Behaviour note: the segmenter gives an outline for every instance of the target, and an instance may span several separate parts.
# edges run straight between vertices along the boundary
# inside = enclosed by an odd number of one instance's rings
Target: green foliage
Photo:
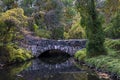
[[[65,32],[64,33],[64,37],[65,39],[69,39],[70,38],[69,33]]]
[[[0,46],[0,62],[6,63],[10,63],[13,62],[11,63],[17,62],[21,62],[31,58],[32,56],[31,57],[31,52],[28,51],[22,48],[19,48],[17,45],[13,44],[6,44],[8,45]]]
[[[100,68],[104,70],[111,71],[109,72],[118,73],[116,74],[120,75],[120,59],[113,58],[108,56],[97,56],[99,57],[90,58],[85,60],[86,62],[92,65],[94,65],[98,68]]]
[[[105,43],[104,44],[107,49],[108,54],[107,55],[103,55],[95,57],[89,58],[84,58],[83,60],[88,64],[95,66],[97,68],[99,68],[105,71],[109,71],[114,73],[118,73],[116,74],[120,75],[120,53],[119,55],[120,51],[120,40],[118,39],[114,40],[110,39],[106,39]],[[84,55],[86,53],[84,48],[83,50],[81,50],[77,52],[76,51],[75,58],[76,58],[80,60],[81,60],[83,56],[81,55]]]
[[[4,63],[2,64],[9,62],[9,57],[7,57],[11,55],[9,53],[8,55],[9,51],[5,49],[6,48],[2,46],[4,45],[0,45],[0,63]]]
[[[64,28],[62,27],[58,27],[54,28],[51,32],[52,34],[51,35],[52,39],[63,39],[64,37]]]
[[[46,38],[48,37],[52,39],[59,39],[65,37],[63,36],[64,30],[62,26],[61,19],[62,15],[63,16],[62,12],[63,6],[61,1],[51,0],[42,0],[38,1],[35,1],[35,6],[36,6],[38,7],[33,15],[33,16],[36,26],[37,24],[40,30],[36,31],[39,36],[42,37]],[[43,34],[46,33],[45,35]]]
[[[35,11],[33,7],[34,1],[35,0],[22,0],[20,4],[19,2],[21,8],[24,10],[25,14],[25,15],[30,16],[31,16],[34,11]]]
[[[104,32],[106,37],[108,38],[112,38],[114,34],[113,33],[112,27],[112,23],[111,23],[106,26],[108,27],[105,27]]]
[[[85,38],[85,32],[83,28],[79,26],[72,26],[68,33],[65,33],[64,35],[66,39],[81,39]]]
[[[31,0],[27,1],[29,0],[24,0],[22,6],[26,6],[27,7],[32,6],[32,4],[34,0]]]
[[[38,12],[37,12],[32,15],[33,17],[33,22],[37,25],[38,25],[40,29],[45,29],[46,28],[45,21],[46,23],[45,18],[45,12],[41,11],[40,11]]]
[[[120,1],[118,0],[113,0],[115,1],[111,0],[106,0],[106,4],[104,5],[103,9],[102,9],[105,15],[105,19],[106,21],[105,26],[106,24],[104,31],[107,38],[113,38],[111,39],[115,38],[113,39],[120,38],[120,34],[119,36],[120,32],[120,22],[119,24],[120,17],[120,13],[119,15],[120,9]]]
[[[99,21],[95,6],[95,1],[93,0],[85,1],[87,0],[83,0],[79,1],[77,6],[78,10],[79,11],[82,18],[81,19],[82,23],[81,21],[81,25],[86,27],[86,34],[88,39],[87,46],[87,56],[91,57],[101,55],[107,53],[105,52],[104,43],[104,36],[102,26],[100,20]],[[86,4],[83,4],[84,3]]]
[[[40,29],[38,25],[36,24],[34,24],[31,28],[31,30],[36,34],[34,35],[38,36],[42,38],[50,38],[50,36],[51,32],[44,29]]]
[[[106,37],[113,38],[120,38],[120,21],[119,23],[120,19],[120,14],[118,13],[117,13],[114,18],[113,18],[111,22],[108,26],[109,27],[106,27],[104,31],[105,31]]]
[[[80,19],[81,21],[80,16],[81,15],[77,14],[76,15],[74,18],[73,23],[69,29],[67,30],[65,30],[64,35],[65,39],[79,39],[86,38],[86,36],[84,28],[80,25]],[[67,28],[66,27],[66,29],[67,29]]]
[[[72,27],[69,32],[70,38],[75,39],[80,39],[85,38],[85,32],[83,28],[79,26],[72,26]]]
[[[0,41],[3,42],[7,43],[13,40],[13,39],[17,39],[15,37],[19,35],[17,34],[21,35],[19,33],[21,28],[25,26],[26,26],[27,22],[27,18],[28,17],[24,16],[24,12],[23,9],[19,8],[15,8],[17,9],[12,9],[7,11],[3,13],[1,13],[0,18],[0,26],[1,24],[0,29]]]
[[[111,20],[111,19],[115,14],[116,13],[120,10],[120,0],[105,0],[105,3],[101,9],[101,12],[104,13],[105,21],[106,24],[109,24]]]
[[[11,41],[13,36],[12,32],[15,28],[15,24],[16,24],[14,20],[12,19],[6,19],[4,22],[0,21],[1,26],[0,29],[0,39],[1,37],[0,41],[3,42],[7,42]]]
[[[63,14],[64,18],[63,23],[67,25],[70,25],[68,26],[64,26],[67,27],[71,27],[70,23],[71,25],[73,23],[73,19],[75,15],[76,17],[77,11],[75,10],[74,3],[73,5],[74,1],[72,0],[62,0],[62,2],[64,6],[64,9],[63,7],[64,13]]]
[[[23,7],[25,15],[30,16],[31,16],[34,11],[34,8],[24,7]]]
[[[100,56],[91,58],[84,58],[84,61],[89,64],[101,69],[106,70],[111,72],[116,73],[119,75],[120,75],[120,64],[119,66],[120,62],[120,58],[119,60],[120,57],[118,53],[116,56],[116,51],[112,50],[113,49],[108,49],[108,52],[109,54],[105,56],[105,55]],[[85,54],[85,50],[81,51],[79,51],[75,54],[75,58],[79,59],[80,61],[81,59],[81,55]]]
[[[3,22],[8,19],[10,19],[14,20],[17,24],[19,27],[19,25],[23,27],[24,26],[27,24],[27,18],[24,14],[24,12],[22,8],[13,8],[15,9],[8,10],[4,13],[1,14],[0,21],[4,21]]]
[[[8,10],[14,7],[14,0],[3,0],[3,3],[6,7],[5,11],[6,10]]]
[[[120,54],[120,52],[118,52],[118,51],[113,49],[107,48],[108,57],[109,56],[115,58],[119,58],[120,57],[119,53]]]
[[[85,59],[86,57],[86,49],[84,49],[77,51],[75,54],[75,58],[80,60],[80,61]]]
[[[58,39],[63,39],[64,38],[63,33],[64,35],[64,28],[62,27],[57,27],[51,30],[51,31],[44,29],[40,29],[35,23],[32,30],[35,32],[36,35],[43,38],[47,38]]]
[[[33,31],[37,31],[39,28],[35,23],[33,26],[33,30],[32,28]]]
[[[111,49],[113,49],[119,51],[120,51],[120,39],[114,39],[116,40],[108,39],[105,41],[105,46]]]
[[[40,37],[43,38],[50,38],[50,36],[51,32],[43,29],[39,29],[35,31],[35,34]]]

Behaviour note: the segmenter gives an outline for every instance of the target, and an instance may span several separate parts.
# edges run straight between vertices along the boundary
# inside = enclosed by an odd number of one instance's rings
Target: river
[[[79,65],[81,64],[72,57],[65,53],[62,53],[62,56],[61,53],[62,52],[57,51],[59,52],[54,51],[50,51],[45,53],[44,53],[39,56],[38,58],[30,60],[31,61],[27,61],[23,63],[18,63],[11,65],[8,66],[3,68],[4,69],[0,69],[0,80],[107,80],[105,79],[100,79],[98,75],[96,73],[85,66]]]
[[[0,69],[0,80],[107,80],[105,79],[100,79],[98,75],[96,75],[96,73],[90,70],[86,67],[85,66],[81,66],[78,61],[76,61],[73,57],[69,57],[69,58],[58,60],[53,59],[49,60],[51,59],[40,58],[31,60],[24,63],[16,64],[5,67],[2,69]]]

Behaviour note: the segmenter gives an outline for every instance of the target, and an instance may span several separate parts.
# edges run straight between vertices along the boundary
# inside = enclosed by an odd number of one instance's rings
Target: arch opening
[[[63,51],[56,49],[51,49],[53,50],[48,50],[40,54],[38,57],[41,61],[49,64],[53,64],[62,63],[69,59],[71,56],[67,53]]]

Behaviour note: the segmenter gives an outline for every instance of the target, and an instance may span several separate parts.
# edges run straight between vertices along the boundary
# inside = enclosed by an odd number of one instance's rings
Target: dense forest
[[[90,64],[102,69],[118,74],[116,75],[120,75],[120,0],[0,0],[0,64],[1,68],[4,64],[6,64],[25,61],[34,57],[33,55],[32,57],[32,52],[25,47],[26,44],[27,46],[27,40],[34,38],[45,39],[59,40],[80,39],[86,39],[87,41],[86,48],[76,52],[75,57],[77,59],[80,61],[83,61]]]

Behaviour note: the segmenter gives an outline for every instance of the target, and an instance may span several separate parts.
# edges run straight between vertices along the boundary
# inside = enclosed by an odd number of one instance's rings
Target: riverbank
[[[107,56],[103,55],[100,56],[91,58],[86,58],[83,60],[82,61],[78,58],[76,58],[80,61],[82,62],[80,63],[83,63],[91,69],[94,69],[96,71],[108,74],[109,76],[110,74],[110,77],[114,80],[120,80],[120,59],[119,58],[115,58],[108,55]]]
[[[112,79],[113,78],[115,80],[120,80],[120,39],[114,40],[106,39],[105,44],[105,45],[107,49],[108,54],[107,55],[103,55],[90,58],[87,58],[86,55],[86,49],[81,50],[79,51],[75,54],[75,58],[79,59],[78,60],[83,62],[88,66],[93,69],[97,70],[97,71],[106,73],[110,75]]]

